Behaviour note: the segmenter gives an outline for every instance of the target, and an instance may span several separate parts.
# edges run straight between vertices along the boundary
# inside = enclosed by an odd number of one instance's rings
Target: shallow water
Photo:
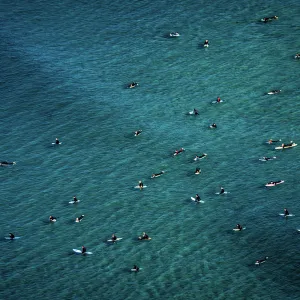
[[[197,1],[151,3],[147,1],[87,2],[74,3],[69,1],[52,2],[36,1],[29,3],[3,1],[0,32],[2,42],[0,49],[2,105],[0,115],[2,133],[1,160],[16,161],[17,165],[0,168],[3,216],[0,220],[2,246],[0,296],[4,299],[293,299],[299,298],[298,221],[299,210],[298,147],[279,152],[265,142],[270,138],[299,142],[299,62],[292,58],[299,50],[299,1],[242,1],[232,3]],[[72,252],[73,248],[80,249],[83,244],[93,255],[83,257]],[[285,184],[268,189],[263,186],[267,181],[285,179]],[[279,19],[266,24],[257,22],[260,18],[277,14]],[[112,245],[105,242],[114,233],[124,239]],[[11,231],[22,239],[9,242],[3,238]],[[279,217],[285,207],[296,216],[287,219]],[[152,237],[152,241],[137,241],[144,230]],[[190,200],[197,192],[206,203],[197,204]],[[180,38],[170,39],[165,36],[172,31],[180,31]],[[270,258],[258,268],[253,262],[266,256]],[[263,156],[277,156],[276,160],[265,162],[257,160]],[[247,228],[241,232],[231,231],[238,222]],[[141,179],[148,188],[141,191],[134,188]],[[192,158],[203,153],[209,154],[205,159],[195,162]],[[135,263],[143,269],[138,273],[128,272]],[[69,204],[74,194],[82,201],[78,205]],[[279,95],[265,95],[268,90],[282,89]],[[140,85],[134,89],[124,88],[133,80]],[[51,225],[48,221],[49,214],[56,216],[58,221]],[[216,195],[222,185],[230,194]],[[206,38],[211,44],[206,50],[200,47]],[[188,115],[193,108],[199,109],[200,116]],[[161,177],[152,179],[150,174],[166,171]],[[185,148],[184,152],[174,157],[174,149]],[[73,222],[82,214],[86,215],[80,224]],[[211,104],[219,96],[225,101],[219,104]],[[134,137],[133,131],[143,129],[142,135]],[[52,145],[56,137],[63,143],[58,146]],[[208,128],[214,121],[219,126],[215,130]],[[197,166],[202,170],[201,175],[193,175]]]

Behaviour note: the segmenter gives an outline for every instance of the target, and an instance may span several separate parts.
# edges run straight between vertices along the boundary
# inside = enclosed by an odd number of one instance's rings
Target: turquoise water
[[[300,49],[299,23],[300,1],[233,1],[229,6],[227,1],[187,1],[183,3],[139,1],[100,1],[81,1],[77,3],[66,1],[33,1],[21,4],[17,1],[2,1],[0,34],[1,94],[1,160],[16,161],[17,165],[0,168],[1,207],[0,232],[2,249],[0,299],[284,299],[299,299],[299,215],[299,147],[283,151],[274,150],[275,146],[264,143],[271,138],[300,143],[299,126],[299,62],[292,58]],[[83,244],[94,254],[89,256],[79,256],[72,253],[73,248],[80,249]],[[267,189],[263,186],[267,181],[285,179],[285,184]],[[114,233],[124,240],[110,246],[105,242]],[[278,216],[285,207],[296,216],[286,220]],[[256,22],[263,17],[277,15],[279,19],[266,24]],[[13,242],[3,239],[10,231],[21,237]],[[189,199],[198,192],[205,204],[196,204]],[[151,241],[137,241],[144,230],[152,237]],[[277,155],[276,161],[260,162],[259,157]],[[181,36],[175,39],[165,38],[170,31],[179,31]],[[246,227],[245,231],[233,233],[232,228],[238,223]],[[253,262],[266,256],[270,258],[258,268]],[[148,186],[145,190],[134,189],[140,179]],[[128,272],[135,263],[143,269],[138,273]],[[192,159],[205,151],[207,158],[197,162]],[[264,95],[268,90],[282,89],[279,95]],[[186,151],[174,158],[173,151],[183,146]],[[124,88],[133,80],[140,85],[134,89]],[[75,194],[82,201],[76,205],[69,204]],[[49,214],[56,216],[58,221],[51,225],[48,221]],[[150,179],[151,174],[166,171],[162,177]],[[216,195],[222,185],[230,194]],[[209,39],[210,47],[204,50],[201,46],[205,39]],[[51,144],[57,136],[63,144],[56,147]],[[199,110],[200,116],[187,115],[194,108]],[[73,221],[81,214],[86,215],[80,224]],[[225,101],[220,104],[210,104],[219,96]],[[219,127],[213,131],[207,127],[215,121]],[[134,138],[133,131],[143,129],[142,135]],[[194,176],[195,167],[201,167],[202,173]]]

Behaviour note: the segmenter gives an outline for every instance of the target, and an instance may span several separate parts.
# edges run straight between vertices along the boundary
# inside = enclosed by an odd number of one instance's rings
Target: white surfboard
[[[214,193],[217,195],[228,194],[231,192],[225,191],[222,193],[218,192]]]
[[[221,103],[225,101],[222,100],[218,101],[216,100],[211,102],[213,104]]]
[[[259,158],[260,161],[267,161],[276,159],[275,155],[274,157],[268,157],[267,159],[263,158]]]
[[[59,142],[58,144],[54,142],[52,142],[52,145],[61,145],[62,143],[63,142]]]
[[[81,201],[79,200],[75,201],[70,201],[69,204],[75,204]]]
[[[11,240],[20,239],[20,237],[15,236],[14,238],[6,237],[4,238],[7,240]]]
[[[73,251],[77,254],[84,254],[82,255],[89,254],[87,255],[94,254],[92,252],[88,252],[82,253],[82,251],[78,249],[73,249]]]
[[[108,239],[107,242],[114,242],[124,239],[122,238],[117,238],[116,240]]]
[[[139,268],[139,270],[135,269],[131,269],[131,272],[139,272],[137,271],[142,270],[142,268]]]
[[[296,215],[293,214],[285,215],[284,213],[280,213],[279,215],[285,217],[292,217]]]
[[[233,231],[241,231],[246,229],[246,227],[243,227],[242,230],[241,230],[237,228],[233,228]]]
[[[279,150],[292,148],[298,145],[296,143],[292,143],[292,145],[286,146],[284,148],[281,146],[275,147],[276,150]]]
[[[195,201],[197,200],[193,197],[191,197],[191,201],[192,199],[193,201],[199,203],[197,202],[204,203],[206,202],[202,200],[199,201]]]
[[[145,186],[144,184],[143,187],[140,187],[139,185],[138,185],[133,188],[140,189],[147,188],[146,184]]]

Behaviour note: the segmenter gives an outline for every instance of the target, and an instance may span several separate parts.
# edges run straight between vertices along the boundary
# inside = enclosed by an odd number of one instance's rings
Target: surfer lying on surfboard
[[[165,173],[166,172],[162,171],[158,173],[153,173],[151,177],[152,178],[158,177]]]
[[[134,265],[132,269],[130,270],[133,271],[138,272],[139,271],[139,267],[135,265]]]
[[[277,140],[269,139],[267,143],[270,144],[277,142],[280,142],[281,140],[282,139]]]
[[[182,148],[178,149],[180,150],[175,150],[174,155],[175,156],[184,151],[186,149]]]
[[[201,154],[200,156],[196,155],[194,159],[195,161],[198,160],[202,159],[208,155],[205,153]]]
[[[135,136],[138,136],[142,131],[143,130],[138,130],[134,132]]]
[[[82,218],[83,220],[84,215],[80,215],[82,216],[76,218],[75,222],[81,222]]]
[[[52,222],[56,222],[57,218],[51,215],[49,217],[49,221]]]
[[[12,165],[16,164],[16,162],[12,162],[2,161],[0,162],[0,166],[5,166]]]
[[[265,262],[268,258],[268,257],[263,258],[265,259],[256,260],[255,265],[260,265],[260,264]]]
[[[237,230],[241,231],[243,229],[241,225],[239,224],[237,224],[236,227]]]

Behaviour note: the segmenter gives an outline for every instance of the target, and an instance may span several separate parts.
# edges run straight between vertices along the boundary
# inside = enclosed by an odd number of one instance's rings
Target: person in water
[[[81,254],[82,252],[82,254],[86,253],[86,247],[84,246],[82,246]]]
[[[135,265],[134,265],[132,269],[136,271],[137,273],[139,271],[139,267]]]
[[[144,186],[142,181],[139,181],[139,185],[138,183],[140,189],[143,189]]]
[[[196,168],[195,173],[196,174],[200,174],[201,173],[201,169],[200,168]]]
[[[145,240],[149,239],[149,237],[144,231],[141,238],[142,239],[147,239]]]
[[[195,116],[196,115],[200,115],[199,114],[198,110],[194,108],[193,112]]]
[[[134,132],[135,136],[138,136],[142,131],[143,130],[138,130]]]
[[[281,90],[273,90],[268,93],[272,94],[277,94],[281,92]]]
[[[201,199],[199,195],[197,193],[195,196],[195,202],[200,202]]]
[[[114,242],[117,240],[117,236],[114,234],[112,234],[111,240]]]
[[[82,218],[83,220],[84,215],[80,215],[82,216],[76,218],[75,222],[81,222]]]
[[[179,150],[175,150],[174,155],[178,155],[180,153],[184,151],[184,148],[180,148]]]
[[[219,103],[221,102],[221,98],[219,97],[217,97],[217,101],[216,99],[217,103]]]
[[[300,57],[300,53],[298,53],[295,55],[295,59],[299,59]]]
[[[164,175],[164,171],[162,171],[158,173],[153,173],[151,177],[152,178],[158,177],[162,175],[163,173]]]
[[[129,84],[128,88],[133,88],[137,86],[139,84],[137,82],[133,82]]]
[[[222,186],[219,194],[224,194],[225,192],[224,188]]]
[[[56,221],[56,217],[55,217],[51,215],[49,217],[49,221],[51,222],[55,222]]]
[[[5,166],[12,165],[16,164],[16,162],[12,162],[2,161],[0,162],[0,166]]]
[[[239,224],[238,225],[237,223],[236,228],[240,231],[243,229],[241,225]]]
[[[78,201],[77,197],[75,196],[73,196],[73,199],[74,203],[77,203]]]
[[[12,233],[9,233],[9,237],[10,239],[14,239],[15,237],[16,236]]]
[[[210,125],[211,128],[217,128],[217,127],[216,123],[212,123],[214,124]]]
[[[56,138],[55,143],[56,145],[60,144],[60,140],[59,142],[58,138]]]
[[[289,214],[288,210],[285,208],[284,209],[284,216],[288,216]]]
[[[264,257],[266,258],[260,260],[256,260],[255,264],[259,265],[264,262],[268,259],[268,257]]]
[[[208,47],[209,45],[209,41],[207,40],[205,40],[204,45],[204,47]]]
[[[293,141],[291,141],[291,142],[287,144],[283,143],[282,146],[282,148],[285,148],[293,146]]]

